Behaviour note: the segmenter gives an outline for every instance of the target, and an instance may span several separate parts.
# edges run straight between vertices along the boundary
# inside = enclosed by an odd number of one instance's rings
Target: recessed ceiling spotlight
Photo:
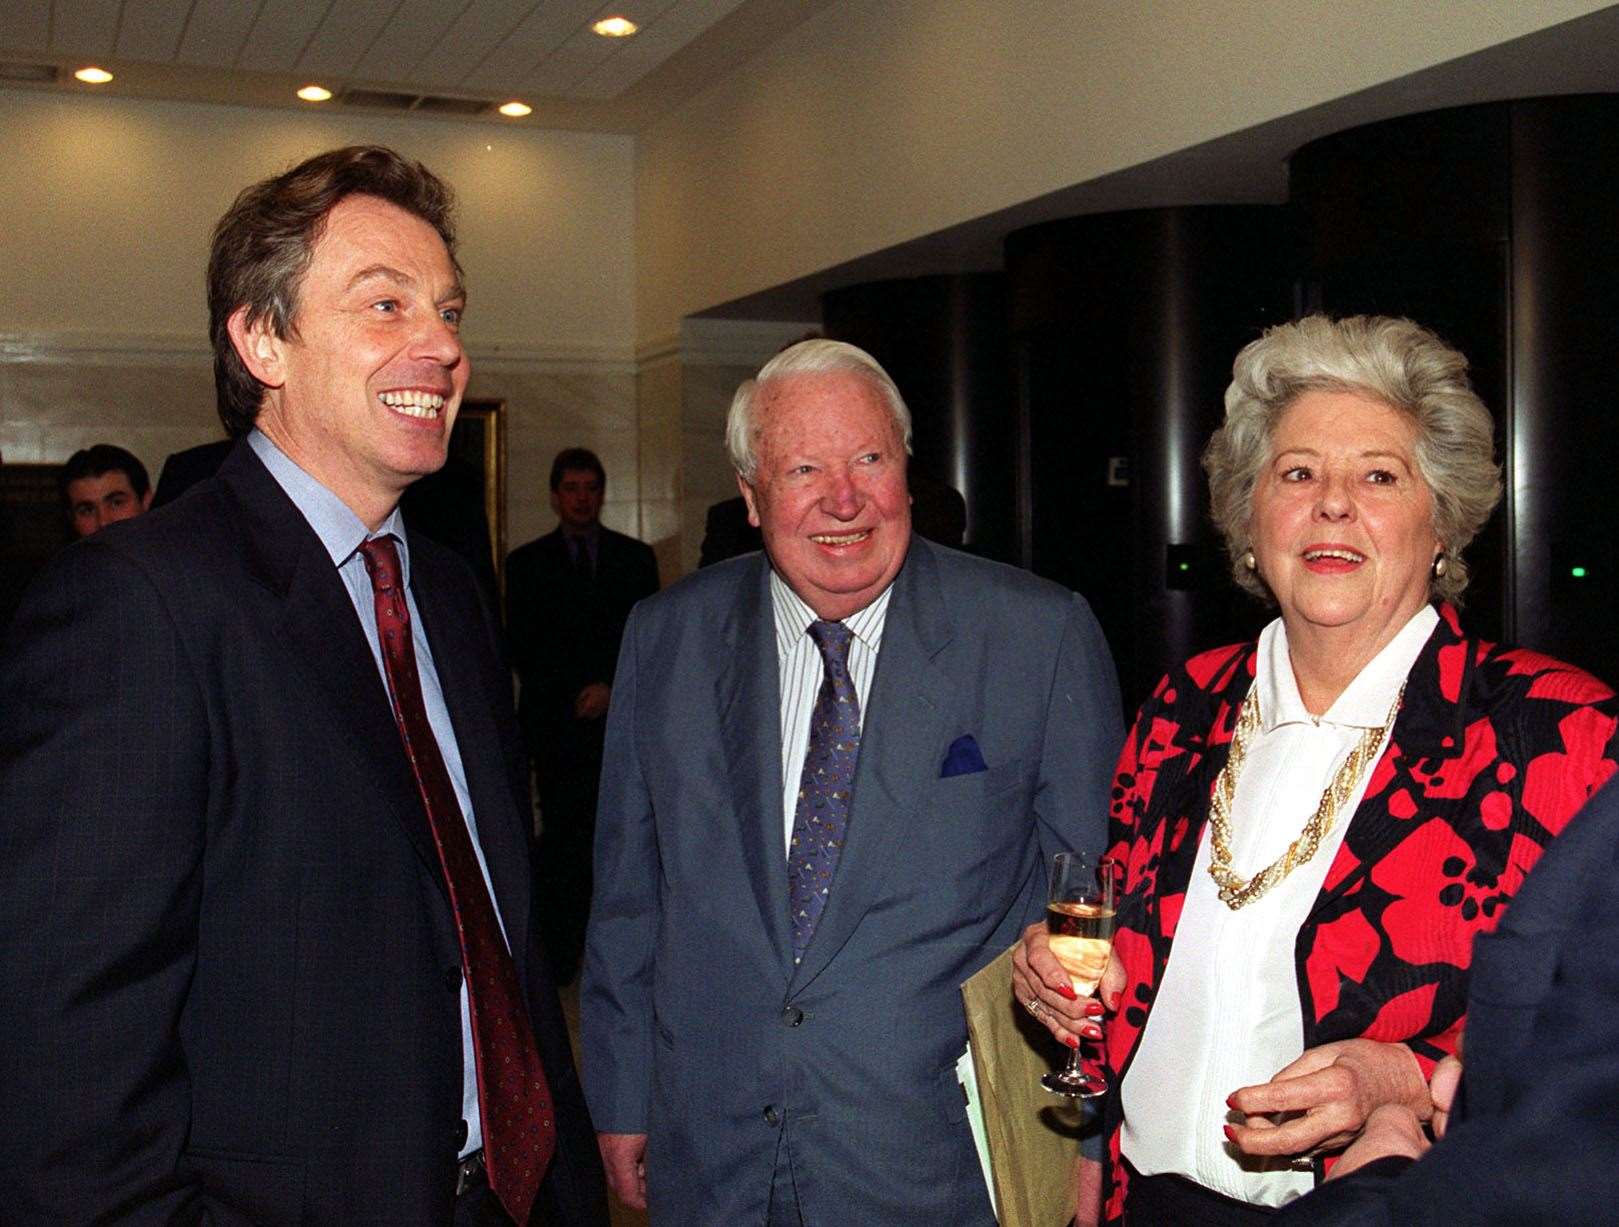
[[[297,97],[307,102],[318,103],[330,100],[333,96],[331,90],[316,84],[309,84],[296,91]]]
[[[514,100],[502,104],[498,109],[499,113],[508,117],[519,118],[531,115],[533,107],[520,101]]]
[[[637,24],[621,16],[611,16],[595,22],[592,26],[592,30],[600,36],[614,38],[625,37],[635,34],[639,28]]]
[[[114,78],[112,73],[102,68],[95,66],[85,66],[75,71],[74,75],[76,79],[89,84],[103,84],[111,82]]]

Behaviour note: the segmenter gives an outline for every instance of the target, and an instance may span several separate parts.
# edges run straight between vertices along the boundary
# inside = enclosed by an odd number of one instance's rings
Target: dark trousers
[[[593,883],[593,843],[601,764],[602,720],[572,723],[559,733],[555,744],[536,748],[535,761],[541,811],[542,829],[534,864],[536,917],[557,984],[568,984],[576,977],[583,952]]]
[[[455,1204],[454,1227],[513,1227],[512,1220],[485,1180],[457,1198]]]
[[[1182,1177],[1171,1175],[1141,1176],[1125,1161],[1129,1178],[1125,1206],[1125,1219],[1134,1227],[1179,1227],[1184,1224],[1199,1227],[1252,1227],[1271,1217],[1275,1211],[1230,1198]]]

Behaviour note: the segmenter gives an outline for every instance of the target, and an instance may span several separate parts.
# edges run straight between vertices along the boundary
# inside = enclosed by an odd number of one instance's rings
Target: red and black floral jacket
[[[1472,941],[1476,933],[1493,929],[1544,846],[1616,769],[1619,705],[1612,690],[1590,675],[1543,655],[1466,638],[1452,607],[1440,607],[1441,619],[1413,667],[1392,733],[1297,940],[1295,953],[1306,1048],[1354,1037],[1408,1043],[1428,1073],[1462,1030]],[[1109,1180],[1104,1202],[1107,1222],[1122,1222],[1125,1175],[1119,1161],[1120,1081],[1127,1072],[1166,967],[1216,777],[1226,760],[1236,714],[1255,677],[1256,646],[1248,643],[1201,654],[1162,680],[1143,707],[1121,753],[1111,801],[1109,852],[1125,866],[1114,946],[1128,978],[1104,1041],[1114,1089],[1105,1109]]]

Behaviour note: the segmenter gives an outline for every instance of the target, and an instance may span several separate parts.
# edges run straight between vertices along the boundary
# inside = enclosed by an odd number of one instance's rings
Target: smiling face
[[[290,336],[276,338],[266,319],[247,326],[241,310],[231,319],[231,337],[246,364],[268,391],[256,424],[296,462],[340,498],[372,529],[387,517],[410,482],[443,466],[449,434],[469,377],[469,366],[458,334],[465,296],[444,241],[428,222],[376,197],[355,194],[340,201],[330,212],[301,282]]]
[[[101,474],[77,478],[67,484],[67,498],[73,527],[78,538],[89,536],[108,524],[140,515],[149,507],[152,494],[150,488],[143,497],[136,494],[129,476],[121,470],[113,469]]]
[[[787,583],[823,620],[840,620],[866,606],[886,588],[902,566],[909,544],[911,525],[904,445],[882,393],[868,378],[850,371],[786,375],[761,387],[753,408],[754,420],[763,423],[756,445],[757,465],[754,483],[739,482],[753,524],[760,528],[771,563]]]
[[[1433,530],[1431,495],[1415,463],[1416,426],[1406,414],[1358,392],[1315,390],[1304,393],[1284,411],[1272,436],[1270,461],[1260,474],[1253,499],[1252,544],[1259,573],[1279,602],[1290,642],[1326,631],[1363,665],[1385,646],[1428,599],[1431,567],[1442,547]]]

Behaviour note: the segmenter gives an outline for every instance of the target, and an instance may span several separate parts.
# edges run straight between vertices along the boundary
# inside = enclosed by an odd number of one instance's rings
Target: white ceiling
[[[536,122],[625,129],[658,107],[621,105],[658,77],[663,87],[690,90],[745,59],[772,38],[822,7],[828,0],[67,0],[0,0],[0,76],[6,63],[44,63],[67,70],[52,88],[82,88],[67,74],[86,61],[110,68],[117,78],[107,92],[263,105],[297,105],[290,89],[314,81],[339,93],[349,87],[502,102],[516,97],[536,107]],[[604,38],[590,31],[591,22],[608,15],[624,15],[642,27],[632,38]]]

